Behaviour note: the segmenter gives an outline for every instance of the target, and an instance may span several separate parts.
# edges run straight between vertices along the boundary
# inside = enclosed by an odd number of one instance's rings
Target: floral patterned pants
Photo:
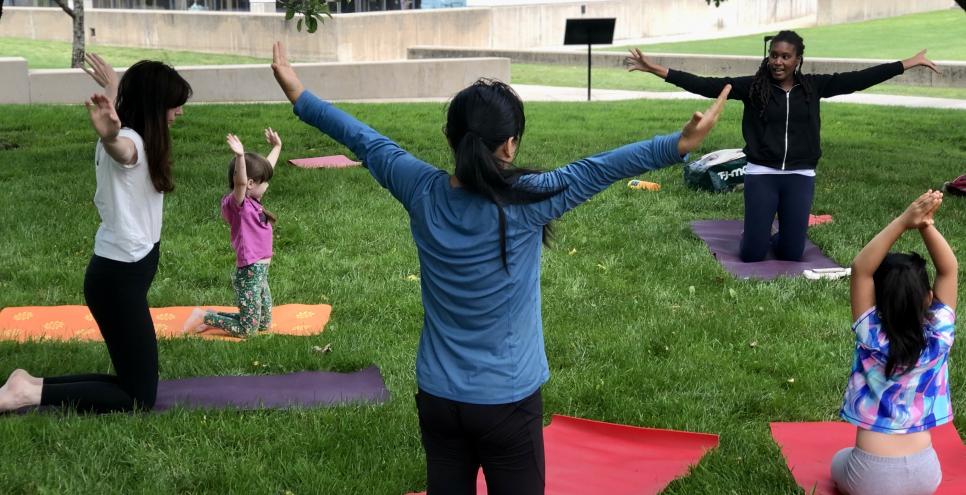
[[[254,335],[258,331],[263,331],[268,329],[271,323],[272,299],[268,283],[269,263],[254,263],[237,269],[233,277],[233,285],[236,295],[239,313],[215,312],[208,312],[203,321],[206,325],[222,329],[237,337],[246,337]]]

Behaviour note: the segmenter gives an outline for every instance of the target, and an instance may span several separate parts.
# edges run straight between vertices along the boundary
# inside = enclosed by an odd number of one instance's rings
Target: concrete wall
[[[294,22],[286,24],[281,14],[274,14],[92,9],[86,13],[89,41],[94,48],[98,44],[170,49],[269,57],[274,39],[286,42],[293,57],[301,61],[368,61],[405,59],[408,46],[433,45],[485,48],[526,49],[562,45],[565,19],[581,17],[581,6],[587,7],[585,17],[616,17],[615,39],[630,39],[698,32],[716,32],[754,29],[769,30],[771,25],[790,22],[803,26],[840,22],[948,8],[954,0],[838,0],[810,0],[728,0],[717,9],[701,0],[585,0],[542,4],[433,10],[420,10],[334,15],[314,34],[295,31]],[[7,7],[0,28],[0,36],[8,36],[69,41],[71,34],[70,19],[59,9]],[[90,27],[97,35],[90,37]]]
[[[24,103],[29,101],[29,92],[30,90],[27,63],[25,59],[21,58],[16,58],[0,57],[0,89],[0,103]]]
[[[858,21],[868,19],[891,17],[916,12],[935,10],[954,7],[956,2],[945,0],[908,0],[904,1],[884,0],[817,0],[818,4],[817,15],[817,21],[818,25],[834,24]]]
[[[510,80],[509,60],[496,58],[470,58],[456,60],[450,59],[384,62],[295,64],[295,68],[306,88],[327,99],[338,100],[413,98],[448,98],[482,76]],[[27,70],[26,61],[21,58],[0,58],[0,83],[4,89],[0,94],[0,103],[81,103],[100,88],[80,69]],[[284,101],[285,97],[279,88],[268,65],[237,65],[233,66],[211,66],[181,67],[177,69],[192,86],[194,95],[190,102],[249,102]]]
[[[533,50],[491,50],[442,47],[412,47],[408,52],[411,59],[428,59],[436,57],[456,58],[463,57],[495,57],[508,58],[513,62],[551,64],[585,67],[587,63],[586,53],[563,52],[556,50],[537,51]],[[761,57],[648,53],[648,57],[661,65],[702,75],[723,76],[750,75],[756,71],[761,61]],[[938,62],[944,74],[940,77],[928,69],[916,68],[888,81],[889,83],[924,86],[947,87],[966,87],[966,62]],[[807,73],[830,73],[852,71],[890,61],[865,59],[839,59],[807,57],[803,69]],[[609,52],[599,51],[593,53],[592,66],[622,68],[626,54],[619,52]]]

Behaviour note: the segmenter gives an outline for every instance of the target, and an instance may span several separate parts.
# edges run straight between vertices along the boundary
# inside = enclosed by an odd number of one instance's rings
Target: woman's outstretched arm
[[[527,221],[534,224],[545,224],[561,216],[567,211],[586,201],[618,180],[681,162],[683,157],[698,147],[714,127],[724,108],[730,87],[726,86],[706,112],[695,112],[689,121],[680,132],[630,144],[581,160],[549,172],[521,176],[516,186],[540,192],[562,191],[546,200],[528,205],[525,211]]]
[[[629,71],[639,71],[653,74],[689,92],[710,98],[716,98],[727,85],[733,86],[729,93],[729,98],[736,100],[745,100],[750,89],[751,77],[745,77],[733,78],[729,77],[717,78],[699,76],[686,72],[667,68],[655,62],[643,54],[640,50],[635,48],[630,51],[630,55],[624,60]]]
[[[926,67],[937,74],[941,74],[935,63],[925,57],[926,50],[922,50],[914,56],[904,60],[877,65],[860,70],[840,73],[810,75],[820,97],[829,97],[863,90],[881,83],[901,74],[906,70],[916,67]]]
[[[411,155],[394,142],[330,103],[319,98],[305,89],[288,60],[282,42],[276,42],[273,48],[273,60],[272,67],[276,79],[286,96],[294,105],[294,112],[301,119],[350,149],[381,185],[389,190],[404,206],[408,206],[422,182],[440,171]]]

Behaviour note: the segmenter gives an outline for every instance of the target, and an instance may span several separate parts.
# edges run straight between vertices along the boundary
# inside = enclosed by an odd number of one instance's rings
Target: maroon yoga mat
[[[723,268],[736,277],[770,280],[780,276],[800,276],[806,269],[827,268],[839,268],[838,264],[823,255],[820,249],[807,239],[802,260],[798,262],[776,260],[770,252],[764,261],[752,263],[742,262],[739,256],[739,248],[743,222],[739,220],[704,220],[691,222],[692,231],[706,244],[713,255]]]
[[[302,372],[284,375],[226,376],[198,377],[160,382],[154,411],[161,411],[174,407],[197,409],[212,409],[233,408],[250,410],[254,409],[321,406],[348,403],[381,403],[389,400],[389,393],[385,386],[378,367],[371,366],[365,369],[351,373],[321,372]]]

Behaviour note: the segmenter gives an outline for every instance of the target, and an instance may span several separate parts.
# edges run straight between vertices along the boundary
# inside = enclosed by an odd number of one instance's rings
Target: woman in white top
[[[92,53],[87,59],[92,69],[85,69],[105,90],[103,94],[95,94],[86,103],[92,125],[99,138],[95,153],[96,190],[94,199],[101,221],[94,240],[94,252],[85,274],[84,287],[85,299],[105,341],[116,375],[92,374],[39,378],[19,369],[14,371],[0,391],[0,412],[35,405],[69,406],[83,411],[102,412],[148,410],[154,406],[158,381],[157,341],[146,295],[158,267],[163,196],[174,189],[171,168],[169,127],[182,112],[182,106],[192,94],[191,86],[172,68],[157,61],[141,61],[129,68],[118,82],[114,68]]]

